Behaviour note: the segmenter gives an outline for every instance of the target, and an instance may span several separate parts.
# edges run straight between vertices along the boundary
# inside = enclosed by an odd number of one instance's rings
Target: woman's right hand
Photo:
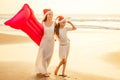
[[[67,21],[67,23],[71,24],[71,21]]]

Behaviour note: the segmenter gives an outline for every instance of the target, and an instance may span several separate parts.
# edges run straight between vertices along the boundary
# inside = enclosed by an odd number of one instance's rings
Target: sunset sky
[[[36,13],[42,13],[42,10],[45,8],[51,8],[54,12],[54,13],[75,14],[120,14],[120,0],[0,0],[0,14],[9,13],[7,14],[11,13],[15,13],[22,7],[24,3],[28,3],[35,12]]]

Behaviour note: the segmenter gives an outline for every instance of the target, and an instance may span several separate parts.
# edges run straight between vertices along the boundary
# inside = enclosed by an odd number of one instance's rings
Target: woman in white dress
[[[55,34],[57,35],[59,42],[59,52],[60,62],[58,66],[56,67],[55,72],[54,74],[57,75],[59,68],[63,65],[62,75],[60,76],[66,77],[65,72],[66,65],[67,61],[67,58],[69,53],[70,41],[67,36],[67,31],[76,30],[76,28],[70,21],[66,21],[66,20],[67,19],[62,16],[58,16],[57,19],[58,19],[58,23],[55,27]],[[72,27],[73,28],[65,27],[66,23],[66,22],[70,24]]]
[[[44,35],[42,39],[40,44],[38,53],[36,61],[36,70],[37,76],[40,75],[44,76],[45,77],[49,77],[49,72],[48,74],[47,69],[49,65],[53,54],[54,46],[54,27],[55,25],[53,21],[52,22],[53,15],[53,11],[52,13],[51,9],[44,9],[43,11],[44,15],[44,19],[43,19],[42,23],[44,27]]]

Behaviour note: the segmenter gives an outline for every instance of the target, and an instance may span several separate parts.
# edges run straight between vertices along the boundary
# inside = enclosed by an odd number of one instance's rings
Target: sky
[[[50,8],[55,12],[53,13],[68,14],[120,14],[120,0],[0,0],[0,14],[6,14],[15,13],[17,12],[22,8],[23,4],[28,3],[32,9],[33,9],[35,13],[39,13],[42,14],[42,10],[45,8]]]

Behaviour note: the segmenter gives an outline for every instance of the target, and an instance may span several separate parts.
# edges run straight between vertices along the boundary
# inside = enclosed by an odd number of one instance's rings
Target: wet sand
[[[64,78],[60,76],[55,76],[54,74],[54,70],[57,65],[59,61],[58,52],[58,43],[56,40],[55,45],[55,49],[53,57],[51,61],[50,68],[49,66],[48,71],[52,73],[50,77],[49,78],[37,77],[36,76],[34,70],[34,66],[38,50],[39,47],[29,38],[25,35],[21,34],[21,35],[10,34],[10,32],[2,33],[0,33],[0,80],[120,80],[120,36],[119,38],[120,32],[118,31],[87,31],[81,30],[81,32],[77,32],[73,33],[74,32],[69,33],[69,37],[71,41],[71,45],[70,52],[68,59],[67,67],[66,69],[66,73],[68,76]],[[57,74],[60,74],[61,73],[61,69],[60,72]]]
[[[31,42],[30,38],[25,36],[12,34],[2,33],[0,33],[0,45],[3,45],[8,44],[6,45],[11,44],[18,44],[22,43]]]
[[[100,76],[96,75],[94,75],[86,73],[79,73],[69,70],[66,71],[66,72],[68,76],[66,77],[56,76],[53,74],[50,75],[50,77],[45,77],[47,78],[40,76],[42,77],[37,77],[34,72],[33,69],[34,71],[34,64],[33,64],[26,62],[0,62],[0,80],[113,80],[113,79]],[[53,71],[54,67],[50,67],[49,69],[52,73],[54,71],[54,69]]]

